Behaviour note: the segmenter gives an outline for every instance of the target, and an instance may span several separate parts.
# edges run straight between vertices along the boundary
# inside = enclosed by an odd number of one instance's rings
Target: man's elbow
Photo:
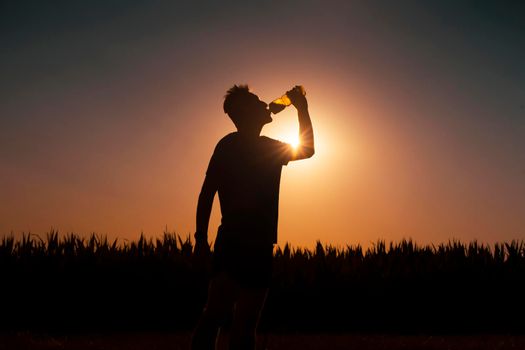
[[[303,152],[304,158],[311,158],[315,153],[315,149],[312,147],[303,147]]]

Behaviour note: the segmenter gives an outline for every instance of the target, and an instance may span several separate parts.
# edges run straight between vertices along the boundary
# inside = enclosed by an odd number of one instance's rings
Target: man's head
[[[270,123],[272,121],[271,114],[266,103],[260,100],[257,95],[251,93],[247,85],[235,85],[227,91],[223,106],[224,112],[228,114],[239,131],[245,131],[260,130],[264,124]]]

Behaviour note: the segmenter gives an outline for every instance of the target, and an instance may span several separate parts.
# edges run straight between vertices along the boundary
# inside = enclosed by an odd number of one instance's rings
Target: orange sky
[[[484,11],[464,18],[460,14],[443,22],[441,15],[447,8],[384,9],[340,2],[331,9],[308,4],[282,18],[269,16],[273,8],[248,4],[234,12],[188,8],[174,10],[168,5],[134,5],[122,12],[112,12],[104,6],[75,22],[49,10],[49,18],[17,33],[14,19],[6,36],[9,48],[1,58],[4,71],[0,163],[0,234],[28,232],[43,234],[53,227],[65,232],[106,234],[112,238],[136,239],[141,231],[150,236],[160,235],[165,227],[182,235],[193,234],[197,198],[209,158],[218,139],[235,128],[222,111],[223,94],[234,83],[248,83],[263,101],[272,100],[297,83],[306,87],[316,140],[316,154],[312,159],[288,164],[282,173],[280,205],[279,241],[312,247],[316,240],[336,244],[370,244],[378,239],[395,240],[411,237],[422,243],[439,242],[454,238],[490,242],[525,238],[524,90],[520,61],[525,47],[513,40],[522,32],[506,17],[486,21]],[[263,134],[286,141],[297,129],[296,114],[292,108],[274,117],[274,122],[263,129]],[[216,201],[209,236],[213,241],[220,217]]]

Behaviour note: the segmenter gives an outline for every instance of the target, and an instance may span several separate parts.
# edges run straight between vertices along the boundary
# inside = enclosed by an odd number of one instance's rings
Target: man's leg
[[[256,330],[260,315],[265,302],[268,291],[268,288],[241,288],[235,307],[230,343],[230,350],[255,350],[256,334]]]
[[[238,286],[226,273],[221,272],[211,280],[209,285],[207,302],[202,315],[193,333],[191,348],[193,350],[204,350],[215,349],[215,345],[218,331],[221,324],[227,315],[232,310],[236,295],[239,289]]]

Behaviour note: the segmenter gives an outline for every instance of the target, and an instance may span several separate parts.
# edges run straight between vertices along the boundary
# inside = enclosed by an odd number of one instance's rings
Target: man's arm
[[[195,251],[201,253],[203,249],[209,252],[209,247],[207,239],[209,221],[215,194],[217,190],[217,183],[212,176],[208,175],[205,178],[199,197],[198,201],[196,219],[196,229],[195,238],[196,242]]]
[[[299,128],[299,145],[293,153],[292,160],[297,160],[309,158],[313,156],[315,152],[313,129],[310,116],[308,110],[308,106],[306,98],[301,92],[299,88],[296,87],[287,93],[292,103],[296,108],[298,112]]]

